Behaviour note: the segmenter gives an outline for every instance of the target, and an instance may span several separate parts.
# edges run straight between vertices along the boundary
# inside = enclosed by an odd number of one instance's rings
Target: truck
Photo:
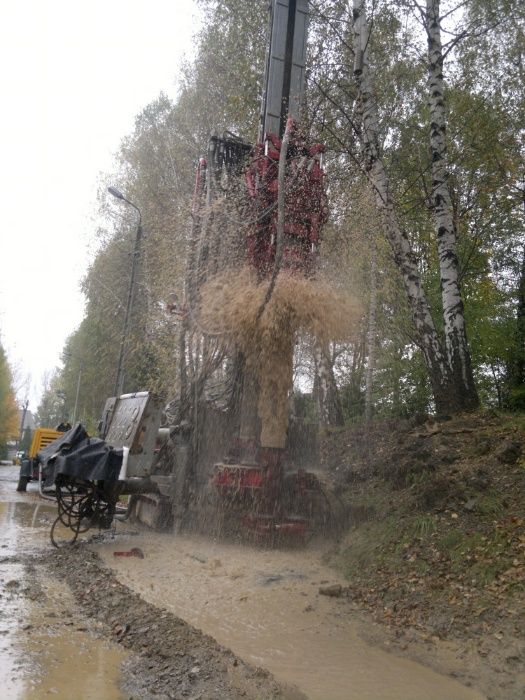
[[[26,492],[28,483],[33,480],[38,481],[39,477],[39,466],[38,453],[53,442],[71,427],[69,424],[62,423],[56,428],[39,427],[34,432],[29,450],[27,453],[20,456],[20,462],[21,466],[19,476],[17,491],[22,492]]]

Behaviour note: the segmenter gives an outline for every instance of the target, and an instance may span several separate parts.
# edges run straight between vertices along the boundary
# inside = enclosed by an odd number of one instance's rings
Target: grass
[[[439,549],[444,552],[447,553],[453,552],[463,540],[464,534],[461,530],[457,529],[452,529],[439,539],[437,544]]]
[[[414,537],[424,539],[434,533],[437,529],[437,520],[434,515],[422,514],[414,517],[410,525],[409,530]]]
[[[449,556],[451,573],[459,574],[463,573],[473,585],[482,587],[491,583],[502,573],[511,566],[511,559],[505,553],[507,546],[506,536],[502,532],[492,531],[488,536],[484,536],[481,532],[467,533],[455,528],[438,540],[438,548]]]
[[[399,538],[398,520],[394,518],[387,518],[381,521],[368,522],[350,532],[347,541],[347,546],[340,555],[340,565],[345,575],[349,578],[363,573],[372,566],[379,566],[392,557],[392,551]]]
[[[493,492],[488,492],[476,500],[476,511],[481,515],[496,517],[500,515],[504,510],[503,500],[501,496]]]
[[[339,554],[339,566],[349,579],[365,575],[384,566],[394,574],[407,570],[406,548],[417,540],[424,554],[426,546],[432,545],[448,557],[451,574],[463,576],[476,587],[483,587],[488,585],[513,564],[506,553],[507,547],[506,535],[498,530],[476,531],[467,531],[458,526],[441,533],[439,529],[441,523],[436,515],[422,513],[403,518],[391,516],[381,521],[370,521],[355,528],[348,534],[345,549]],[[431,573],[431,566],[424,556],[419,556],[409,565],[419,574]],[[498,512],[501,505],[495,494],[487,494],[484,508],[491,514]]]
[[[406,478],[406,486],[409,488],[414,488],[425,484],[432,480],[433,476],[432,472],[427,469],[423,469],[425,470],[415,472],[411,471],[407,473]]]
[[[505,427],[508,429],[517,429],[525,432],[525,412],[516,412],[501,412],[500,415],[505,418]]]
[[[393,612],[394,618],[404,624],[429,624],[431,630],[435,616],[451,614],[458,622],[458,629],[468,629],[470,624],[497,624],[506,609],[513,607],[521,614],[525,589],[522,553],[525,539],[525,513],[521,496],[524,483],[521,469],[499,461],[496,451],[505,439],[524,442],[525,415],[507,415],[481,422],[480,431],[463,430],[462,422],[446,424],[433,441],[435,451],[434,470],[408,472],[404,489],[387,479],[386,467],[365,473],[366,480],[353,482],[348,490],[350,502],[362,509],[370,508],[370,519],[354,525],[331,556],[332,561],[347,578],[357,600],[362,600],[381,621],[387,605]],[[409,440],[399,458],[411,466],[411,444]],[[381,444],[380,454],[387,454],[389,444],[398,450],[398,438],[391,438],[391,443]],[[453,464],[439,457],[453,450],[456,458]],[[481,439],[489,443],[489,451],[479,444]],[[525,449],[519,466],[525,467]]]

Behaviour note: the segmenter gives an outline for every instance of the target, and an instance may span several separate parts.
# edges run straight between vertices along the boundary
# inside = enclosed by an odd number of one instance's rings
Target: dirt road
[[[323,585],[342,583],[321,561],[322,549],[276,551],[251,548],[241,545],[213,542],[203,537],[146,533],[129,539],[130,546],[140,546],[146,558],[114,558],[113,552],[122,547],[122,542],[100,544],[95,549],[118,577],[144,598],[171,611],[212,636],[250,663],[267,668],[279,679],[295,685],[312,700],[479,700],[483,695],[418,663],[389,654],[364,642],[362,634],[362,623],[353,607],[345,601],[320,595],[318,591]]]
[[[85,546],[55,550],[49,542],[49,531],[56,514],[56,505],[41,500],[32,484],[26,493],[17,493],[18,468],[0,465],[0,672],[2,680],[0,695],[1,700],[41,700],[52,696],[60,700],[247,700],[305,700],[302,694],[277,682],[264,670],[251,666],[182,620],[142,600],[126,587],[119,584]],[[125,540],[126,534],[119,534],[116,539]]]
[[[35,567],[34,557],[49,546],[49,530],[56,508],[42,501],[32,486],[25,495],[15,492],[18,475],[18,467],[0,466],[0,675],[2,679],[1,697],[6,700],[35,700],[50,697],[65,700],[82,697],[88,700],[118,700],[125,697],[119,687],[120,667],[126,655],[121,648],[104,640],[97,625],[77,615],[72,595],[66,585],[47,576],[41,567]]]
[[[16,468],[0,466],[0,670],[5,681],[2,697],[25,700],[49,697],[109,700],[127,697],[146,698],[304,698],[320,700],[483,700],[483,694],[427,667],[386,652],[363,641],[363,621],[349,603],[319,595],[319,586],[338,582],[332,571],[322,564],[322,549],[273,551],[211,541],[201,537],[130,532],[130,525],[119,524],[116,531],[105,535],[101,543],[89,545],[104,561],[84,547],[56,554],[49,546],[48,533],[56,508],[41,501],[32,486],[26,494],[16,494]],[[113,557],[113,551],[140,546],[145,559]],[[282,685],[261,669],[269,670]]]

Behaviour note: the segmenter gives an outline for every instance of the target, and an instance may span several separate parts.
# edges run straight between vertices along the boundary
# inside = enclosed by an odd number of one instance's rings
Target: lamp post
[[[138,219],[134,250],[132,256],[132,264],[127,299],[126,309],[117,368],[117,375],[115,389],[115,396],[120,396],[123,390],[124,376],[124,360],[130,324],[133,301],[136,271],[138,259],[140,254],[140,248],[142,235],[141,216],[141,211],[136,205],[125,197],[117,188],[110,186],[107,191],[113,196],[125,202],[135,209],[138,214]]]

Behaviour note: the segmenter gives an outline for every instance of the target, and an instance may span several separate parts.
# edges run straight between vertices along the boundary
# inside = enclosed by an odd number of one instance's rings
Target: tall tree
[[[449,178],[447,155],[444,68],[444,55],[441,37],[441,29],[440,0],[426,0],[426,10],[423,14],[428,44],[428,90],[430,125],[430,140],[432,171],[432,189],[431,196],[438,248],[445,344],[450,376],[458,398],[458,405],[462,408],[476,408],[479,402],[472,372],[470,349],[468,345],[463,302],[460,289],[458,256],[456,251],[457,237],[451,195],[448,182]]]
[[[62,422],[68,420],[68,412],[66,404],[67,398],[63,392],[60,373],[56,370],[52,373],[44,377],[42,396],[35,415],[36,425],[40,427],[53,428]]]
[[[354,27],[355,77],[358,90],[359,114],[361,121],[360,137],[365,161],[365,168],[373,188],[378,209],[381,213],[385,232],[392,248],[395,260],[403,279],[417,335],[417,340],[426,362],[438,412],[463,409],[462,398],[456,391],[434,322],[418,269],[417,262],[407,232],[401,228],[395,209],[388,173],[382,158],[378,109],[374,93],[373,75],[369,61],[370,27],[366,15],[366,5],[364,0],[353,0]]]

